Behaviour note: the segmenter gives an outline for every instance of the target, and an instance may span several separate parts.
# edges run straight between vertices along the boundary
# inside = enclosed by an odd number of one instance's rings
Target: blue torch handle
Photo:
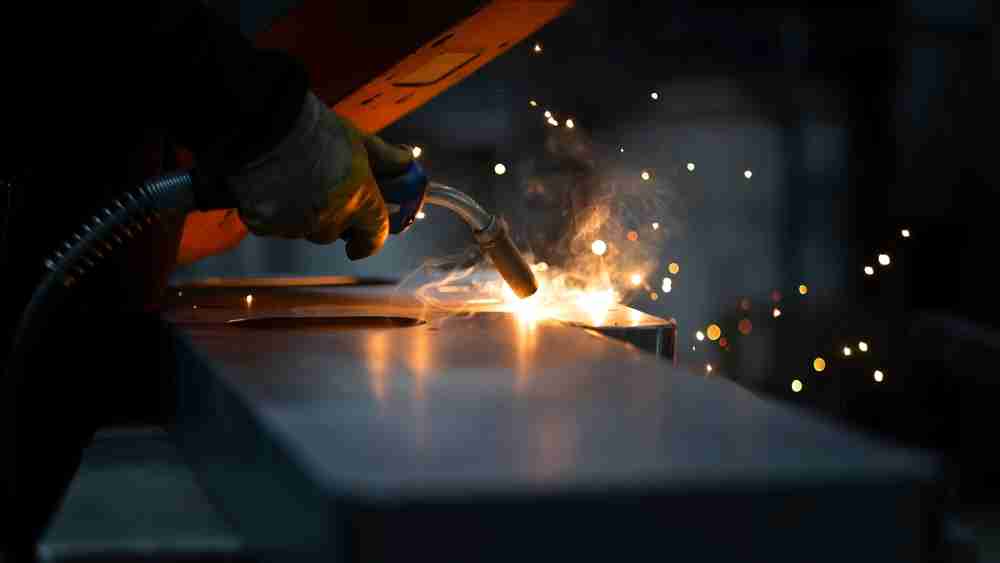
[[[416,160],[413,160],[404,174],[393,178],[376,178],[389,212],[390,233],[398,234],[406,230],[412,223],[423,205],[428,185],[428,179],[423,169]]]

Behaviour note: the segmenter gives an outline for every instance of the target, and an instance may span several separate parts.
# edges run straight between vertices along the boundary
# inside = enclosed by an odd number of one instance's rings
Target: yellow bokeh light
[[[722,332],[720,327],[716,324],[712,324],[707,327],[706,331],[708,338],[712,341],[718,340],[721,336]]]
[[[668,265],[668,272],[674,275],[678,274],[680,270],[680,267],[678,263],[674,262],[673,262]]]
[[[496,175],[501,175],[505,174],[507,170],[506,166],[502,163],[496,163],[494,167],[494,171]]]
[[[696,164],[692,162],[688,162],[686,166],[687,170],[690,172],[694,172],[696,168]]]
[[[636,231],[632,230],[627,233],[627,239],[632,242],[634,242],[639,239],[638,238],[638,234]]]
[[[652,225],[651,224],[653,230],[658,230],[660,226],[661,225],[657,222],[653,222]]]
[[[573,120],[568,118],[565,122],[565,126],[570,129],[574,128],[575,124]]]
[[[867,342],[863,341],[859,341],[858,346],[859,351],[863,352],[867,352],[869,349]]]
[[[796,379],[792,381],[791,386],[792,391],[796,393],[801,392],[803,389],[803,384],[800,380]]]
[[[599,256],[603,256],[607,250],[607,244],[602,240],[598,239],[593,242],[591,246],[591,249],[593,253]]]
[[[873,267],[871,266],[865,266],[864,269],[864,273],[869,276],[870,276],[874,275],[875,271]]]
[[[553,118],[553,114],[549,110],[545,110],[543,115],[546,119],[550,119]]]
[[[843,349],[843,356],[848,357],[852,355],[852,350],[850,347],[846,346]]]
[[[636,273],[631,275],[630,280],[633,286],[639,286],[642,282],[642,277],[640,274]]]
[[[748,169],[749,170],[745,170],[744,175],[746,179],[751,179],[753,174],[752,171]]]
[[[658,300],[659,297],[657,293],[653,292],[649,294],[650,299],[654,301]]]
[[[874,380],[877,382],[882,382],[884,379],[884,373],[880,370],[875,370],[873,376]]]
[[[823,372],[826,368],[826,361],[822,357],[818,357],[813,360],[813,369],[817,372]]]
[[[669,278],[663,278],[661,285],[661,288],[664,293],[670,293],[672,290],[672,280]]]
[[[530,100],[529,103],[532,107],[537,107],[538,104],[537,103],[535,100]]]
[[[879,254],[878,259],[879,264],[883,266],[887,266],[890,265],[891,261],[890,256],[887,254],[881,253],[883,254]]]
[[[646,172],[645,170],[641,172],[640,176],[643,181],[647,181],[651,179],[651,175],[647,170]]]
[[[419,146],[413,146],[411,150],[411,151],[413,158],[418,158],[421,156],[422,152],[422,148]]]
[[[656,91],[650,93],[650,95],[651,99],[656,100],[658,100],[659,96],[658,92],[654,92]]]
[[[706,364],[706,373],[712,373],[713,370],[713,366],[710,364]]]
[[[247,294],[245,297],[245,301],[247,305],[247,306],[251,306],[253,302],[253,298],[254,299],[252,294]]]
[[[775,319],[776,318],[780,317],[782,313],[780,309],[776,307],[772,309],[772,315]]]
[[[534,53],[540,53],[544,50],[543,49],[542,45],[540,43],[536,43],[533,48]]]
[[[901,232],[901,236],[904,238],[909,238],[911,235],[909,229],[902,229]]]
[[[705,338],[705,334],[701,331],[700,330],[695,333],[695,338],[699,341],[703,341]]]
[[[808,292],[808,286],[804,284],[802,284],[798,286],[798,292],[802,295],[806,295]]]

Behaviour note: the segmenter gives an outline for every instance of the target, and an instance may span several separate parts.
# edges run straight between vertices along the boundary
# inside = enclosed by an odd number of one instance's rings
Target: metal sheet
[[[489,312],[460,316],[437,316],[407,294],[376,288],[297,288],[294,294],[257,289],[251,306],[212,294],[195,310],[189,301],[174,309],[181,395],[176,435],[208,488],[263,550],[303,557],[394,560],[417,556],[459,559],[502,560],[530,548],[537,557],[606,554],[632,556],[664,549],[705,559],[767,555],[769,561],[799,561],[805,548],[812,562],[859,558],[853,546],[864,545],[866,560],[918,559],[928,509],[921,493],[935,480],[936,466],[931,459],[850,433],[783,405],[767,403],[727,380],[687,374],[629,346],[562,322],[526,323],[509,314]],[[215,322],[246,311],[355,312],[383,315],[423,315],[426,324],[404,328],[329,331],[247,330]],[[827,542],[831,528],[852,542]]]

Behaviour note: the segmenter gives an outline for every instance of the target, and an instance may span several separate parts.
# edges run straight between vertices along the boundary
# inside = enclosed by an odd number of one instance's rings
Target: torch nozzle
[[[489,213],[467,194],[449,186],[431,182],[428,187],[426,202],[447,208],[455,213],[471,228],[476,239],[484,253],[490,257],[498,271],[517,296],[521,298],[529,297],[537,291],[538,287],[534,274],[512,240],[506,223],[501,219]]]

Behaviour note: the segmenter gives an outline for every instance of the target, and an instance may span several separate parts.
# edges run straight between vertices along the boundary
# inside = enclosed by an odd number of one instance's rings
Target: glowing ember
[[[909,238],[911,235],[909,230],[907,229],[902,229],[901,232],[901,236],[904,238]]]
[[[752,172],[751,170],[746,170],[744,173],[745,178],[748,179],[752,178],[753,173]]]
[[[696,167],[695,163],[691,162],[688,162],[686,166],[687,170],[690,172],[694,172]]]
[[[750,319],[744,318],[738,324],[738,330],[741,334],[745,335],[749,335],[752,331],[753,327],[752,323]]]
[[[634,286],[639,286],[642,282],[642,277],[640,274],[636,273],[631,275],[630,280],[631,284]]]
[[[879,264],[883,266],[887,266],[890,265],[891,261],[890,256],[887,254],[882,253],[878,255],[878,260]]]
[[[720,327],[715,324],[710,324],[706,330],[708,338],[712,341],[718,340],[721,336],[722,332]]]
[[[875,382],[882,382],[884,378],[884,373],[880,370],[875,370],[873,376]]]
[[[656,100],[660,99],[659,98],[659,96],[658,92],[654,92],[656,91],[650,93],[650,95],[651,99]]]
[[[247,305],[247,306],[251,306],[253,302],[253,295],[248,293],[245,297],[245,301]]]
[[[852,349],[849,347],[845,346],[843,349],[843,355],[846,357],[850,357],[852,354]]]
[[[627,233],[627,239],[632,242],[634,242],[638,240],[638,234],[636,231],[632,230]]]
[[[802,295],[806,295],[808,292],[808,287],[803,284],[798,286],[798,292]]]
[[[680,269],[679,263],[673,262],[668,265],[668,272],[671,274],[675,275],[679,273]]]
[[[608,247],[606,243],[602,240],[598,239],[593,242],[591,246],[591,250],[595,255],[602,256],[606,253]]]
[[[860,341],[858,344],[858,349],[862,352],[868,352],[869,348],[868,344],[864,341]]]
[[[823,372],[826,368],[826,362],[822,357],[818,357],[813,360],[813,369],[817,372]]]
[[[505,174],[507,170],[506,166],[502,163],[497,163],[494,167],[494,171],[496,175],[501,175]]]
[[[653,222],[652,225],[651,224],[653,230],[658,230],[660,226],[661,225],[657,222]]]
[[[665,293],[670,293],[672,290],[672,280],[669,278],[663,278],[661,286],[661,290]]]
[[[644,181],[649,181],[651,177],[651,175],[649,171],[643,170],[640,175],[641,179]]]
[[[411,150],[413,158],[418,158],[421,156],[422,152],[422,148],[418,146],[414,146]]]
[[[777,318],[781,316],[782,312],[781,311],[778,307],[774,307],[772,311],[772,314],[773,318]]]
[[[575,124],[573,120],[568,118],[565,122],[565,126],[570,129],[574,128]]]
[[[871,266],[865,266],[864,269],[864,273],[869,276],[870,276],[874,275],[875,271],[873,267]]]
[[[803,384],[800,380],[796,379],[794,380],[793,380],[791,384],[791,388],[793,392],[798,393],[802,391],[804,386],[803,385]]]
[[[705,338],[705,334],[701,331],[697,331],[695,334],[695,338],[699,341],[703,341]]]
[[[426,214],[422,211],[418,211],[415,217],[419,220],[422,220],[426,218]]]

